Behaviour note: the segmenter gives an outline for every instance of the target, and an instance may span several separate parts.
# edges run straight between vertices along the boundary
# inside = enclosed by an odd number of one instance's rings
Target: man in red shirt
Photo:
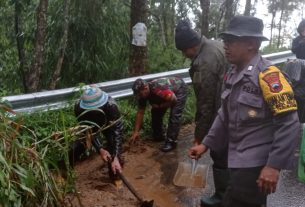
[[[153,133],[153,137],[155,141],[161,141],[165,139],[165,144],[160,150],[164,152],[170,151],[176,148],[176,143],[180,128],[182,112],[183,112],[185,106],[187,95],[187,87],[183,80],[179,78],[175,77],[170,77],[168,78],[161,78],[157,79],[147,82],[142,79],[137,79],[134,83],[132,88],[135,95],[138,99],[138,109],[136,117],[135,125],[133,134],[130,141],[134,141],[140,137],[139,133],[143,119],[147,103],[148,101],[151,106],[152,127]],[[167,130],[166,137],[164,132],[163,125],[163,117],[169,107],[170,109],[170,113]]]

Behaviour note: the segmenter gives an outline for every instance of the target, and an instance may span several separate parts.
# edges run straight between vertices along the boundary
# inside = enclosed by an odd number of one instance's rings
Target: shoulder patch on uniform
[[[279,72],[277,71],[273,72],[268,73],[261,78],[268,84],[270,91],[275,92],[273,93],[277,93],[279,92],[283,89],[283,85],[282,84],[279,76]]]
[[[276,115],[284,112],[289,111],[297,110],[297,105],[294,96],[292,88],[281,72],[278,68],[274,66],[270,66],[267,70],[265,70],[259,74],[259,80],[260,86],[262,90],[265,101],[266,101],[274,115]]]

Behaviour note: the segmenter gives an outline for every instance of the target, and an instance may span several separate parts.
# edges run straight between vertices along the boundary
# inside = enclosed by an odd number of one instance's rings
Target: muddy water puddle
[[[205,175],[200,175],[202,171],[200,167],[197,169],[199,174],[195,173],[190,179],[190,173],[186,172],[179,177],[180,181],[185,182],[188,180],[195,184],[195,187],[178,187],[174,185],[173,181],[180,161],[189,161],[187,155],[187,151],[190,144],[186,143],[191,141],[186,138],[179,140],[178,149],[172,152],[166,153],[161,152],[158,148],[158,145],[154,144],[145,150],[145,153],[139,154],[135,152],[131,153],[128,153],[126,167],[124,170],[125,175],[130,178],[130,181],[141,194],[148,200],[154,199],[156,206],[165,207],[195,207],[199,206],[199,200],[205,190],[199,186],[204,186],[206,183]]]

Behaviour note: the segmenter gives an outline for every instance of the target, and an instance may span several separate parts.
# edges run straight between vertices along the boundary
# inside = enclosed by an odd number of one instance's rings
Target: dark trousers
[[[267,195],[266,195],[259,191],[256,181],[258,178],[263,167],[255,167],[253,168],[236,168],[230,169],[230,181],[225,194],[223,201],[223,207],[262,207],[266,206]]]
[[[106,129],[103,134],[107,141],[107,145],[105,149],[112,155],[118,154],[117,155],[117,156],[121,165],[123,166],[124,162],[124,160],[122,156],[121,157],[122,149],[122,144],[119,140],[115,140],[116,135],[111,130],[107,131]],[[69,153],[68,152],[69,162],[72,167],[76,162],[80,160],[82,155],[86,152],[86,147],[85,140],[76,140],[70,144]],[[98,140],[93,140],[92,144],[95,148],[97,151],[102,145],[98,137],[92,138]],[[116,148],[118,151],[117,153],[115,150]]]
[[[216,151],[210,150],[210,155],[213,161],[213,168],[223,169],[227,169],[228,153],[228,147],[223,148],[221,151]]]
[[[184,85],[180,87],[178,91],[175,93],[177,100],[177,101],[175,105],[171,107],[170,112],[168,123],[167,134],[166,132],[167,139],[166,137],[167,140],[176,141],[179,134],[181,122],[182,113],[184,109],[187,98],[187,87],[184,83]],[[152,125],[153,135],[154,139],[160,139],[164,138],[163,118],[167,110],[167,108],[163,108],[157,109],[153,108],[151,111],[152,121]]]

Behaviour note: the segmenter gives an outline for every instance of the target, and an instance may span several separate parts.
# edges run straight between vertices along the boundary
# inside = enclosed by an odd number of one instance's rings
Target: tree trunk
[[[225,2],[223,2],[220,7],[219,9],[219,13],[220,13],[218,21],[216,23],[215,36],[217,39],[220,30],[221,22],[223,18],[225,11]],[[224,27],[223,29],[225,29]]]
[[[19,74],[22,80],[23,86],[24,91],[26,92],[26,86],[25,71],[29,69],[28,68],[26,62],[24,44],[24,37],[22,29],[23,25],[21,17],[22,10],[22,6],[20,2],[20,0],[16,0],[15,3],[15,15],[14,13],[15,19],[15,30],[17,46],[19,61],[19,70],[18,68]]]
[[[282,26],[282,22],[284,10],[283,7],[281,10],[279,22],[278,29],[278,33],[277,46],[277,50],[280,46],[282,36],[281,35]]]
[[[176,12],[175,8],[176,4],[175,0],[171,0],[169,12],[170,12],[169,19],[170,17],[169,23],[170,21],[169,25],[170,23],[169,27],[170,25],[169,30],[169,37],[170,35],[169,41],[172,41],[173,36],[174,38],[175,32],[175,28],[176,27],[172,26],[176,24]]]
[[[210,0],[200,0],[200,4],[202,12],[202,16],[201,29],[201,34],[207,37],[209,36],[209,12],[210,4]]]
[[[276,13],[274,12],[272,12],[271,24],[270,28],[270,32],[269,45],[271,45],[273,40],[273,36],[274,22]]]
[[[226,0],[225,3],[225,15],[223,27],[224,31],[226,29],[228,24],[233,17],[234,15],[234,0]]]
[[[161,20],[163,21],[161,21],[163,29],[163,35],[165,40],[166,46],[169,41],[169,36],[168,25],[169,27],[168,20],[169,22],[168,18],[168,14],[167,16],[168,10],[168,3],[169,5],[168,1],[160,1],[161,15]]]
[[[131,47],[129,61],[129,72],[131,76],[134,76],[144,74],[147,60],[147,46],[136,46],[131,44]],[[132,28],[135,24],[139,22],[146,23],[147,21],[147,8],[146,2],[148,1],[138,0],[132,0],[131,3],[131,17],[130,32],[130,36],[132,40]]]
[[[276,0],[271,0],[271,3],[269,7],[269,13],[273,14],[272,15],[271,20],[270,31],[269,46],[271,46],[273,41],[273,31],[275,24],[275,18],[277,9],[276,6]]]
[[[251,0],[246,0],[246,3],[244,12],[244,16],[250,16],[251,6]]]
[[[65,51],[67,44],[68,37],[69,21],[69,16],[70,0],[65,0],[64,5],[64,18],[63,31],[63,35],[61,39],[60,44],[59,53],[58,51],[59,56],[57,62],[56,67],[53,74],[50,84],[49,88],[53,91],[56,87],[57,82],[60,80],[60,76],[62,68],[63,61],[64,59]]]
[[[159,15],[161,16],[157,18],[158,25],[159,25],[161,40],[162,44],[164,48],[167,46],[166,37],[164,26],[163,27],[162,15]]]
[[[48,0],[40,0],[39,5],[37,9],[37,26],[36,30],[34,48],[33,55],[33,59],[31,69],[28,71],[26,81],[27,79],[26,85],[27,83],[27,92],[35,92],[39,90],[43,64],[44,58],[44,46],[46,33],[47,23],[47,16]]]

